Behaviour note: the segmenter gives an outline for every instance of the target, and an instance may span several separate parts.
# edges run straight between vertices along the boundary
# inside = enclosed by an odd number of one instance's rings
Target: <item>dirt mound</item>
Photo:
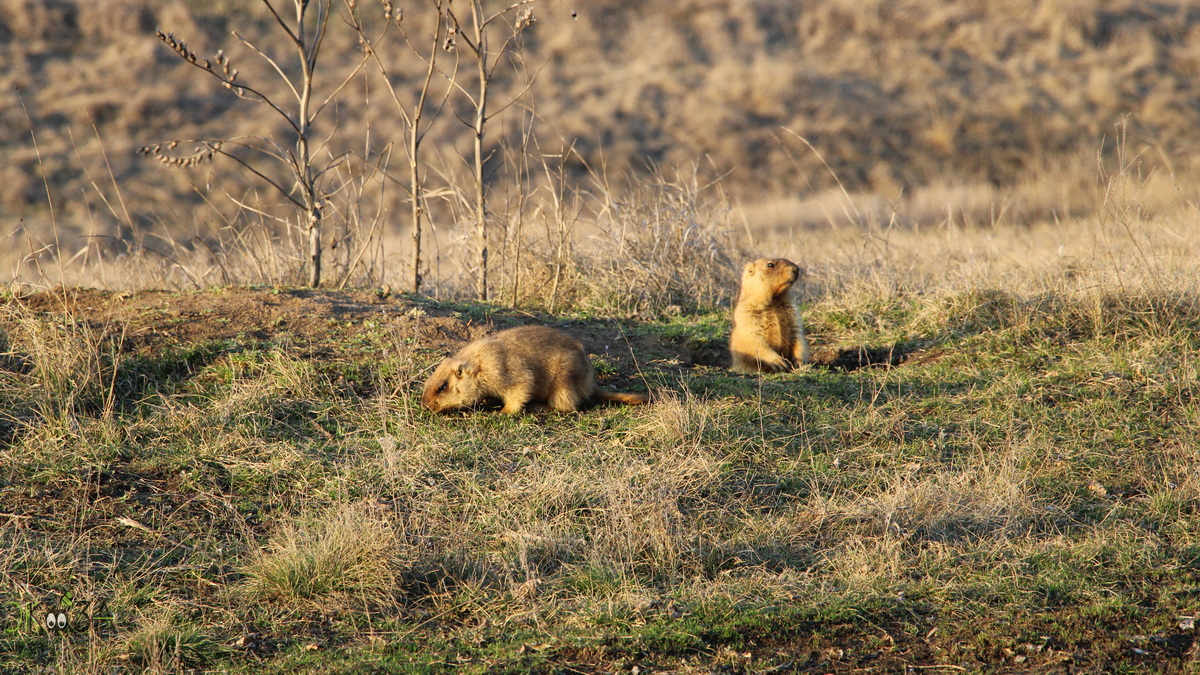
[[[109,335],[121,335],[126,350],[147,353],[172,345],[199,345],[223,341],[285,345],[300,357],[323,359],[361,358],[381,342],[429,362],[484,334],[516,325],[539,323],[559,328],[579,339],[592,354],[602,356],[613,370],[631,374],[637,370],[631,354],[637,354],[637,360],[688,367],[698,364],[715,365],[723,356],[714,348],[698,349],[649,336],[628,334],[628,327],[614,320],[568,321],[485,305],[450,305],[418,297],[365,290],[324,290],[229,287],[199,292],[149,291],[130,293],[74,288],[35,293],[12,301],[27,310],[45,314],[67,314]]]
[[[380,322],[390,319],[414,319],[427,314],[428,332],[435,334],[447,323],[458,328],[463,322],[441,316],[435,311],[414,312],[420,305],[397,298],[387,298],[368,291],[329,291],[285,290],[232,287],[214,291],[196,292],[152,291],[125,293],[87,289],[71,289],[38,293],[19,299],[23,306],[38,312],[69,314],[83,321],[123,329],[134,344],[191,343],[243,338],[266,340],[289,336],[299,344],[316,345],[335,337],[348,337],[360,332],[377,329]]]
[[[40,292],[10,301],[36,313],[67,314],[109,335],[120,335],[126,350],[147,354],[174,345],[202,345],[223,341],[283,345],[304,359],[361,359],[382,342],[427,364],[458,349],[466,342],[499,329],[534,323],[555,326],[580,340],[595,358],[602,381],[647,370],[679,373],[699,367],[727,368],[726,335],[704,340],[664,337],[634,323],[608,319],[568,320],[486,305],[440,303],[426,298],[367,290],[328,290],[228,287],[204,292],[146,291],[133,293],[74,288]],[[865,367],[888,367],[926,362],[931,355],[900,345],[880,347],[851,347],[819,346],[814,352],[815,366],[847,371]]]

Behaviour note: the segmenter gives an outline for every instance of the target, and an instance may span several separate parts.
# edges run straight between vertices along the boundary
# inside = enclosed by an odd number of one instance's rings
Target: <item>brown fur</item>
[[[734,310],[730,346],[733,369],[742,372],[776,372],[792,369],[811,360],[810,349],[801,320],[791,297],[791,289],[803,271],[789,260],[763,258],[744,265],[739,294]]]
[[[606,392],[598,387],[593,368],[580,343],[563,332],[544,326],[525,326],[510,329],[473,341],[439,365],[424,387],[422,403],[432,411],[439,412],[472,406],[489,399],[500,399],[503,413],[518,414],[527,407],[546,407],[559,411],[573,411],[592,398],[634,405],[644,403],[648,400],[642,395]]]

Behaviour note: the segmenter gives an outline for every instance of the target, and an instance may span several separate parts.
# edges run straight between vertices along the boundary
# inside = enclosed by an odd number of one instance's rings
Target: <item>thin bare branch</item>
[[[281,78],[291,91],[294,98],[299,99],[300,95],[291,80],[275,60],[241,35],[236,31],[232,31],[233,35],[249,48],[256,52],[263,59],[268,62]],[[269,97],[255,92],[258,96],[271,105],[282,115],[291,122],[291,117],[271,101]],[[292,126],[296,126],[295,121]]]
[[[290,225],[290,220],[273,215],[260,209],[254,207],[225,191],[223,191],[227,199],[239,207],[268,219],[272,220],[281,225]]]
[[[483,26],[485,27],[497,19],[523,6],[534,4],[541,0],[522,0],[498,11],[484,21]]]
[[[221,149],[216,149],[215,152],[224,156],[228,157],[274,188],[283,196],[299,208],[304,208],[304,203],[300,201],[292,195],[293,190],[282,187],[279,183],[264,174],[248,162],[234,154]],[[259,149],[252,146],[246,146],[252,149]]]
[[[477,45],[471,41],[467,34],[463,31],[457,16],[451,8],[447,7],[445,11],[445,15],[448,22],[452,22],[453,26],[453,32],[447,27],[448,32],[454,36],[454,44],[457,45],[458,41],[462,40],[473,53],[479,55],[479,49]]]
[[[285,32],[292,41],[297,46],[301,44],[301,40],[290,28],[273,6],[269,0],[262,0],[279,25]]]
[[[522,100],[531,89],[534,83],[541,71],[547,64],[543,63],[533,75],[527,79],[525,85],[519,93],[515,95],[506,103],[500,106],[488,116],[489,119],[500,114],[510,107]]]
[[[318,117],[324,108],[339,95],[346,86],[355,78],[365,65],[370,55],[365,55],[359,63],[349,75],[334,89],[316,109],[312,114],[312,119]]]
[[[311,43],[309,43],[308,58],[308,68],[309,72],[315,71],[319,54],[327,31],[327,25],[331,14],[329,5],[324,2],[318,1],[317,6],[318,16],[315,36]]]

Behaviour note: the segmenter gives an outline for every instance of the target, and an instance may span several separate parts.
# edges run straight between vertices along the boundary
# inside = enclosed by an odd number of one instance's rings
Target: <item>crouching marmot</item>
[[[800,318],[791,296],[792,287],[802,273],[800,268],[789,260],[777,258],[756,260],[744,265],[739,294],[734,310],[730,346],[733,369],[742,372],[775,372],[792,369],[811,360],[810,349]]]
[[[646,397],[635,394],[606,392],[598,387],[593,367],[579,342],[561,331],[541,326],[526,326],[504,330],[474,341],[440,363],[425,385],[421,401],[435,413],[474,405],[488,399],[500,399],[503,413],[517,414],[527,407],[547,407],[559,411],[576,411],[582,403],[593,398],[633,405],[646,403]]]

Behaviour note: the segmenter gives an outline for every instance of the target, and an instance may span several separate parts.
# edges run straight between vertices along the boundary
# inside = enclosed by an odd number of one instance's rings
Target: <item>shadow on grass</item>
[[[127,413],[149,394],[168,392],[178,384],[188,380],[232,349],[228,341],[210,341],[205,343],[168,348],[155,354],[130,356],[123,359],[117,369],[114,389],[116,409]]]
[[[915,343],[897,343],[892,345],[879,347],[863,346],[856,346],[844,348],[825,348],[816,350],[813,357],[812,365],[836,370],[853,371],[862,368],[894,367],[904,365],[922,365],[935,361],[943,355],[943,351],[931,351]]]

